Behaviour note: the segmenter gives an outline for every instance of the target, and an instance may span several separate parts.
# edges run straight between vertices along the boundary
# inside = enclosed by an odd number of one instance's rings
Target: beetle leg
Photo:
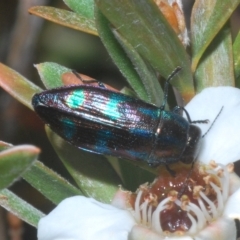
[[[188,112],[185,108],[180,106],[176,106],[173,110],[173,112],[179,113],[179,110],[182,110],[186,115],[187,119],[190,124],[200,123],[204,123],[205,124],[209,122],[209,121],[208,119],[202,120],[196,120],[192,121]]]
[[[165,108],[165,106],[167,102],[168,94],[168,90],[170,81],[182,68],[179,66],[175,68],[173,72],[169,75],[165,83],[164,88],[164,96],[162,105],[160,107],[161,110],[164,110]]]
[[[187,176],[183,184],[183,186],[179,192],[178,194],[178,198],[182,198],[181,197],[183,194],[186,188],[187,188],[188,182],[193,171],[193,168],[196,161],[196,159],[194,159],[191,164],[191,168],[190,171],[189,171]]]
[[[168,164],[165,165],[167,171],[169,172],[172,177],[175,177],[176,176],[176,172],[170,168]]]
[[[101,82],[95,79],[86,80],[82,79],[82,78],[79,73],[74,70],[72,70],[72,73],[79,79],[81,79],[79,80],[85,84],[98,83],[98,86],[101,88],[106,88],[104,84]]]

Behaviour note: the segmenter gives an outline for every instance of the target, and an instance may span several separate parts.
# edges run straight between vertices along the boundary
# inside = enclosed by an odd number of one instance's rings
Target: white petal
[[[204,90],[199,94],[194,97],[186,107],[186,109],[189,113],[192,120],[201,120],[208,119],[210,122],[207,124],[197,124],[202,130],[202,135],[207,131],[218,114],[221,108],[223,107],[222,111],[210,130],[207,134],[203,139],[199,156],[198,155],[198,160],[207,163],[211,160],[215,160],[219,163],[223,163],[226,164],[240,159],[240,130],[239,126],[240,120],[240,90],[236,88],[230,87],[212,87]]]
[[[236,228],[234,220],[233,220],[229,218],[223,218],[223,217],[219,219],[218,220],[211,223],[198,234],[195,237],[194,235],[194,240],[236,240]]]
[[[128,240],[161,240],[165,238],[166,237],[162,237],[155,233],[150,229],[147,228],[143,226],[138,225],[133,227],[129,235],[129,236]]]
[[[232,172],[234,173],[230,173],[230,179],[229,177],[230,182],[229,185],[230,187],[229,192],[229,196],[232,197],[231,195],[240,189],[240,180],[239,176],[236,173]],[[240,204],[239,207],[240,209]]]
[[[119,240],[127,240],[128,234],[133,226],[136,224],[133,218],[128,211],[118,209],[110,205],[101,203],[93,199],[80,196],[76,196],[64,200],[48,215],[40,220],[38,227],[38,240],[58,240],[62,239],[67,240],[95,240],[93,239],[102,240],[110,239]]]
[[[240,189],[239,189],[229,197],[224,210],[224,216],[231,217],[229,218],[236,219],[234,218],[240,219]]]

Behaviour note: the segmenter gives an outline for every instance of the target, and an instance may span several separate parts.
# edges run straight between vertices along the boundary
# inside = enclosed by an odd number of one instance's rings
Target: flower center
[[[221,216],[223,212],[225,203],[229,195],[229,172],[233,172],[233,163],[226,166],[219,164],[218,165],[213,160],[209,165],[197,164],[191,169],[182,168],[177,171],[176,177],[171,176],[167,171],[161,169],[161,172],[152,184],[147,184],[141,185],[137,192],[130,195],[130,203],[134,211],[134,218],[140,223],[146,225],[156,232],[162,234],[178,233],[179,234],[194,234],[205,227],[207,224]]]

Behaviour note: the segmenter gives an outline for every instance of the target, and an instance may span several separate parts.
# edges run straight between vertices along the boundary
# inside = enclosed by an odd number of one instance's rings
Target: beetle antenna
[[[179,66],[175,68],[173,72],[169,75],[165,83],[164,88],[164,94],[163,103],[161,107],[159,108],[162,110],[166,109],[165,108],[166,102],[167,104],[168,92],[169,84],[171,80],[182,68]]]
[[[212,123],[208,129],[202,136],[202,138],[206,136],[213,126],[217,119],[221,113],[223,109],[223,106],[222,106],[219,112]]]

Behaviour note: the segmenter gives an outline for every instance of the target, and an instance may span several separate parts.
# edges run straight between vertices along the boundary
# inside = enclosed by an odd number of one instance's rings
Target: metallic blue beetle
[[[88,85],[80,85],[78,86],[68,86],[44,91],[33,96],[32,103],[35,110],[42,120],[48,124],[52,130],[58,134],[67,141],[79,148],[84,150],[101,154],[112,155],[117,157],[146,162],[151,166],[157,166],[161,164],[167,165],[181,161],[185,163],[189,163],[193,162],[197,154],[201,137],[201,130],[196,126],[192,124],[191,119],[187,120],[175,112],[171,112],[164,109],[167,96],[167,86],[165,90],[164,104],[160,108],[129,96],[100,87]],[[180,69],[176,69],[174,73],[168,78],[166,86],[171,78]]]

